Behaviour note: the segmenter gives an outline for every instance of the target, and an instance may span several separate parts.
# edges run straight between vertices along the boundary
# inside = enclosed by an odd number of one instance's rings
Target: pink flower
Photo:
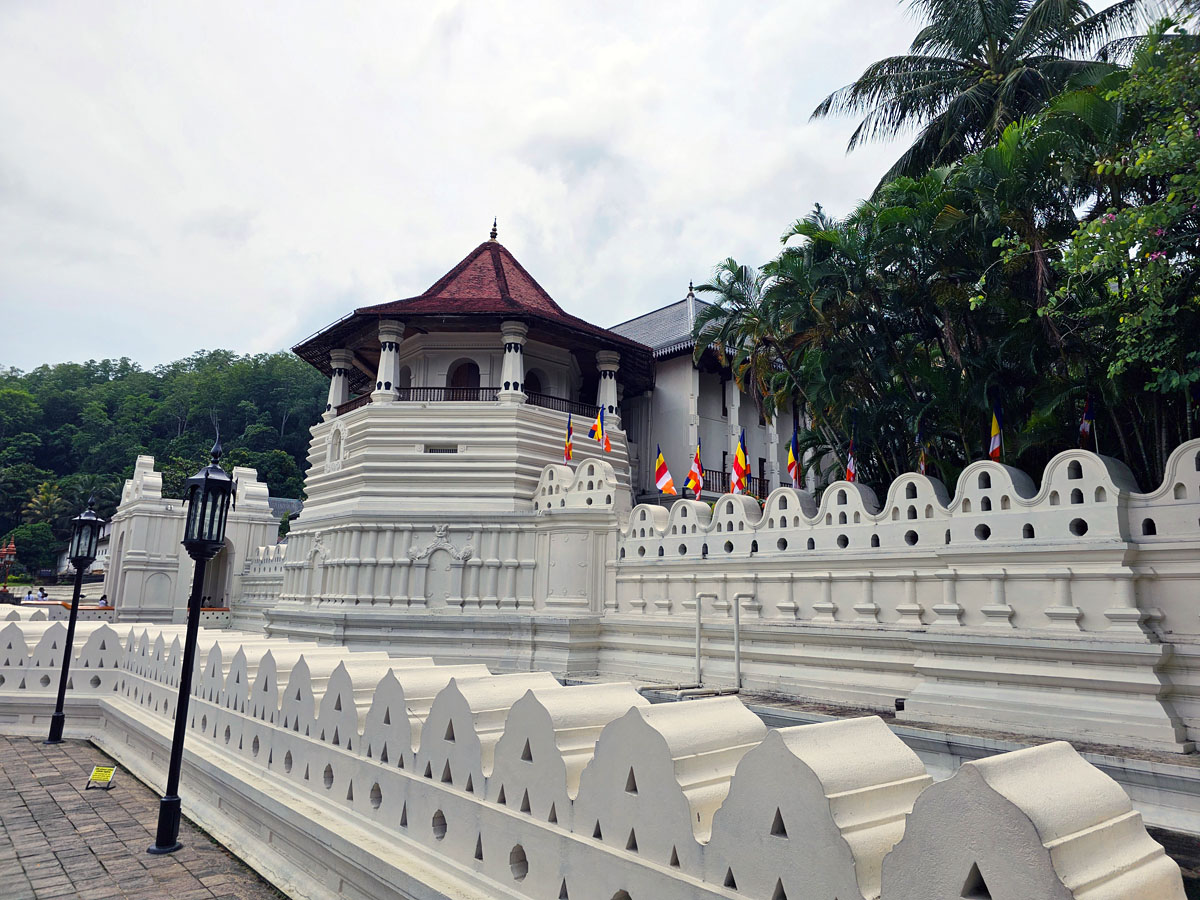
[[[1110,223],[1116,221],[1116,214],[1108,213],[1103,217],[1103,221]]]
[[[1159,228],[1155,230],[1155,235],[1157,236],[1161,236],[1165,234],[1165,231],[1161,228]]]
[[[1162,251],[1157,251],[1149,254],[1149,260],[1156,260],[1160,259],[1165,258],[1166,254]]]

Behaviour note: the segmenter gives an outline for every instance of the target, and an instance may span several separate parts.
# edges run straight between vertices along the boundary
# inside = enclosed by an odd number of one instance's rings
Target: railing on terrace
[[[499,387],[462,388],[458,387],[411,387],[398,389],[398,400],[402,402],[460,402],[495,401],[498,397]]]
[[[340,416],[366,405],[370,402],[370,394],[363,394],[341,404],[336,407],[336,414]]]
[[[720,495],[731,493],[731,473],[715,470],[705,469],[704,474],[704,492]],[[771,482],[767,479],[749,475],[746,493],[761,499],[765,498],[769,494]]]
[[[489,402],[498,400],[499,387],[464,388],[446,387],[421,387],[398,388],[397,399],[401,402]],[[537,393],[527,393],[527,402],[532,405],[575,415],[589,420],[596,417],[598,406],[582,403],[555,396]],[[336,415],[343,415],[370,403],[370,394],[363,394],[336,407]]]
[[[582,403],[555,396],[533,392],[527,392],[527,402],[532,405],[568,413],[587,419],[594,419],[597,414],[598,406]]]

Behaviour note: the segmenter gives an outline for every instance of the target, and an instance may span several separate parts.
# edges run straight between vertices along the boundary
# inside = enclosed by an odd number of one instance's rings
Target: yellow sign
[[[86,788],[90,788],[94,786],[102,788],[106,790],[111,788],[113,779],[115,772],[115,767],[107,766],[95,766],[92,770]]]

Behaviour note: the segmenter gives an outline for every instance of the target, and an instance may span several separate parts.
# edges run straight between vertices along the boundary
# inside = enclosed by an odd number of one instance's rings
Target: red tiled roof
[[[464,323],[477,319],[511,318],[526,321],[532,328],[545,334],[566,334],[580,345],[618,350],[622,355],[621,378],[639,392],[653,386],[653,367],[650,348],[631,338],[597,326],[564,311],[502,244],[490,239],[481,244],[427,290],[416,297],[363,307],[294,346],[294,352],[328,375],[330,350],[342,346],[369,321],[393,316],[414,327],[430,327],[430,319],[445,328],[454,318]],[[371,380],[356,369],[351,371],[352,389],[363,389]]]
[[[458,264],[426,291],[417,297],[360,308],[355,313],[372,315],[409,314],[461,315],[466,314],[529,314],[577,327],[582,320],[566,313],[516,260],[506,248],[495,240],[489,240],[479,245]]]

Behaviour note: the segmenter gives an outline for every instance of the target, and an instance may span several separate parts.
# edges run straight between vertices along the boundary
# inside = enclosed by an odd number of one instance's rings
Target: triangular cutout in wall
[[[450,720],[445,731],[444,740],[451,742],[455,742],[455,733],[452,719]]]
[[[505,789],[503,785],[501,785],[498,797],[497,802],[502,805],[507,805]]]
[[[480,833],[477,838],[474,855],[474,859],[478,861],[483,861],[483,856],[482,839]]]
[[[638,845],[635,830],[631,828],[627,841],[625,849],[634,853],[638,852]]]
[[[676,847],[673,845],[671,852],[669,866],[678,868],[680,867],[680,863]]]
[[[631,767],[628,774],[625,789],[626,792],[630,794],[636,795],[638,792],[637,784],[633,768]]]
[[[385,710],[383,722],[384,725],[391,725],[390,711],[390,707],[385,707]]]
[[[406,802],[402,804],[402,809],[400,819],[400,827],[408,827],[407,812],[407,807]]]
[[[603,840],[601,827],[598,819],[594,828],[593,835],[592,835],[594,839]]]
[[[335,698],[334,711],[341,711],[342,709],[341,699],[340,694]]]
[[[563,879],[561,884],[560,891],[558,896],[558,900],[569,900],[569,895],[565,879]]]
[[[468,793],[474,793],[473,784],[473,776],[469,773],[465,788]]]
[[[530,744],[527,738],[524,744],[523,750],[520,758],[523,761],[532,762],[532,756]]]
[[[724,887],[734,890],[737,890],[737,884],[731,868],[727,868],[723,884]]]
[[[777,807],[775,813],[770,832],[771,836],[777,836],[787,838],[788,834],[779,809]]]
[[[783,886],[781,879],[777,879],[775,887],[770,900],[789,900]]]
[[[963,900],[992,900],[992,895],[980,871],[978,863],[974,863],[964,883],[961,893]]]
[[[451,767],[448,759],[445,764],[441,778],[441,783],[448,784],[452,783],[452,776]]]
[[[352,779],[349,784],[347,793],[346,800],[352,802],[354,799],[353,786]]]
[[[528,791],[526,790],[523,794],[522,801],[520,805],[520,812],[525,813],[530,813],[531,809]]]
[[[554,824],[558,824],[558,819],[556,809],[556,805],[552,802],[549,813],[548,818],[548,822]]]

